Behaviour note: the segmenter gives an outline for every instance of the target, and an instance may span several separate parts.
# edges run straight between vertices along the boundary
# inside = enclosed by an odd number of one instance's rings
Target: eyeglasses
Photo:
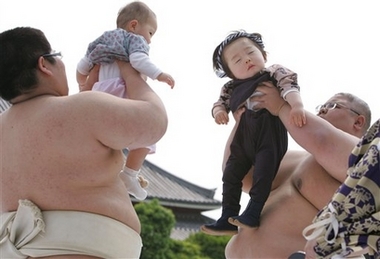
[[[322,105],[318,105],[316,108],[316,112],[319,113],[320,113],[322,109],[331,110],[336,109],[334,108],[343,109],[347,109],[358,115],[360,115],[360,113],[350,108],[344,106],[338,103],[334,103],[330,102],[331,103],[326,103]]]
[[[61,60],[63,56],[61,52],[53,52],[55,53],[51,53],[40,55],[45,58],[48,57],[59,57]]]

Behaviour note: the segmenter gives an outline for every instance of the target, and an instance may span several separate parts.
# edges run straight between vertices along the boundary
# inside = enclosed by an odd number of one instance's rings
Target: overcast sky
[[[169,118],[169,126],[166,134],[157,144],[157,153],[146,158],[167,171],[193,183],[206,188],[217,188],[215,199],[221,199],[221,164],[225,143],[232,128],[233,121],[227,126],[217,126],[211,116],[211,106],[218,98],[220,87],[227,81],[217,77],[213,72],[211,59],[214,49],[230,31],[240,29],[261,33],[268,53],[268,65],[276,63],[284,65],[298,73],[301,95],[307,110],[314,111],[314,107],[324,102],[332,95],[338,92],[352,92],[367,101],[373,112],[373,122],[380,117],[379,102],[379,79],[380,41],[379,32],[380,18],[376,1],[330,0],[307,1],[301,0],[271,0],[259,1],[237,0],[197,0],[187,1],[165,0],[145,0],[157,15],[158,23],[158,30],[152,40],[150,54],[152,61],[164,71],[171,74],[176,79],[176,86],[172,90],[165,83],[147,81],[161,97],[166,105]],[[85,53],[88,44],[106,30],[115,29],[118,9],[129,2],[120,0],[98,1],[81,0],[77,1],[25,0],[0,0],[0,32],[18,26],[29,26],[38,28],[44,31],[54,49],[63,53],[71,94],[78,92],[75,74],[76,64]],[[291,139],[288,149],[300,149]],[[214,217],[219,217],[219,211],[205,214]]]

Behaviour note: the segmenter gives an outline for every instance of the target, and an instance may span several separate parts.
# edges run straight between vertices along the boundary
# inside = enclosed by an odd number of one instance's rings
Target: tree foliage
[[[199,232],[200,233],[193,234],[189,236],[186,240],[188,242],[199,245],[202,255],[206,255],[210,258],[214,259],[221,258],[219,259],[225,258],[224,251],[225,251],[225,247],[230,239],[232,237],[230,236],[212,236]]]
[[[174,226],[175,222],[175,217],[171,210],[167,209],[160,205],[157,199],[153,199],[150,203],[140,203],[135,205],[135,209],[137,213],[141,223],[141,237],[143,241],[143,246],[140,259],[167,259],[166,255],[170,247],[171,241],[170,236],[171,230]]]
[[[135,205],[135,209],[139,217],[141,224],[141,237],[143,241],[143,246],[140,259],[225,259],[224,250],[226,245],[230,238],[230,236],[211,236],[200,232],[191,235],[183,241],[171,239],[170,234],[175,224],[175,217],[172,211],[160,205],[158,199],[154,199],[147,203],[140,203]]]
[[[212,259],[208,257],[203,255],[202,256],[201,247],[197,244],[195,244],[190,242],[172,239],[170,247],[169,252],[167,255],[167,259]]]

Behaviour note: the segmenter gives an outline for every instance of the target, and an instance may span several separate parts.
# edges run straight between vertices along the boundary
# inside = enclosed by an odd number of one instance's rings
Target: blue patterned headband
[[[264,50],[264,46],[261,35],[258,33],[248,33],[243,30],[239,30],[241,31],[235,31],[227,36],[223,42],[219,44],[217,48],[215,49],[213,57],[214,70],[217,76],[221,78],[225,77],[227,76],[222,59],[222,54],[225,47],[235,40],[239,38],[244,37],[248,38],[257,44]]]

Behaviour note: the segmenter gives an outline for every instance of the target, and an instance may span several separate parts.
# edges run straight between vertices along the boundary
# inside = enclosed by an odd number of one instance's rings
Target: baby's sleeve
[[[213,111],[216,107],[220,106],[224,107],[227,113],[231,112],[230,111],[230,99],[233,89],[233,80],[230,80],[222,86],[218,100],[213,104],[211,112],[211,113],[213,117]]]
[[[128,40],[128,51],[129,55],[130,55],[136,52],[140,53],[144,53],[145,55],[149,55],[149,52],[150,48],[147,42],[143,36],[130,33]]]
[[[270,73],[271,77],[272,77],[277,81],[277,85],[276,86],[280,91],[281,96],[286,100],[286,95],[290,93],[291,92],[300,92],[300,88],[298,84],[298,77],[296,73],[289,69],[281,65],[276,64],[266,68],[266,71]]]
[[[155,80],[162,72],[151,60],[149,56],[149,46],[145,39],[140,35],[132,35],[129,39],[129,45],[128,49],[130,62],[133,68],[134,68],[141,73],[147,76],[153,80]]]

